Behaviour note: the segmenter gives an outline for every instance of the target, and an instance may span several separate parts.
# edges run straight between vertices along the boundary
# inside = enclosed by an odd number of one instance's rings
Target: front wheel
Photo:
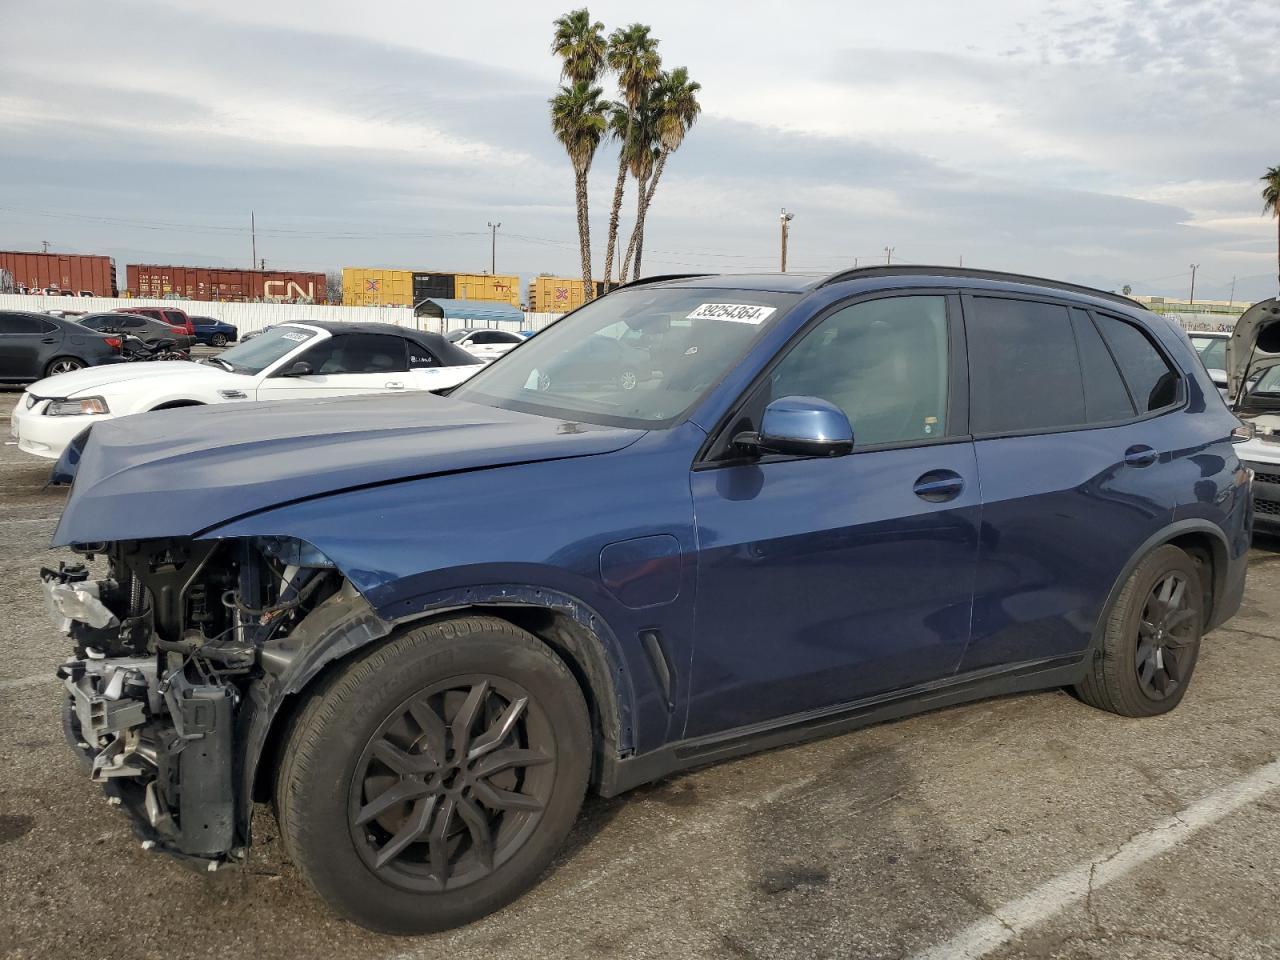
[[[1169,544],[1152,551],[1132,572],[1106,617],[1102,639],[1083,681],[1074,688],[1079,698],[1093,706],[1128,717],[1148,717],[1171,711],[1183,698],[1196,665],[1205,616],[1203,589],[1197,564],[1185,551]]]
[[[287,741],[277,778],[275,804],[285,846],[310,884],[334,909],[369,929],[400,934],[430,932],[467,923],[502,907],[526,890],[549,864],[576,819],[592,762],[587,707],[575,678],[553,651],[529,634],[495,617],[469,617],[442,621],[414,629],[381,646],[332,677],[302,708]]]

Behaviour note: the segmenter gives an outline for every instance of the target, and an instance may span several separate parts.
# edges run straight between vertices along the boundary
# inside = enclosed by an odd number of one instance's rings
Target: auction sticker
[[[760,324],[776,311],[775,307],[727,303],[705,303],[698,306],[694,311],[687,315],[686,319],[716,319],[755,325]]]

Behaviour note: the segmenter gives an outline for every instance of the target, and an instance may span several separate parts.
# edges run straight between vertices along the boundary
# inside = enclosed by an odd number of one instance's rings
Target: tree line
[[[624,248],[617,283],[640,277],[646,215],[670,155],[680,147],[701,110],[697,95],[702,86],[689,78],[687,67],[664,70],[650,27],[639,23],[616,29],[606,37],[604,23],[592,20],[586,7],[570,12],[555,20],[551,52],[561,60],[561,88],[550,101],[552,131],[568,153],[574,174],[581,266],[587,298],[594,292],[589,214],[588,175],[599,146],[608,139],[618,144],[619,160],[605,247],[604,288],[612,286],[615,254],[619,252],[619,218],[629,177],[635,184],[635,223]],[[606,76],[617,80],[617,100],[606,99],[601,84]]]

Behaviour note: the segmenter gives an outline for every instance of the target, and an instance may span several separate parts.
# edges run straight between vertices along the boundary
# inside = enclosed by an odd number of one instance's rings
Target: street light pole
[[[1190,264],[1191,276],[1191,281],[1189,305],[1194,305],[1196,273],[1200,265],[1198,264]]]
[[[890,246],[885,246],[884,248],[886,255],[886,265],[891,265],[892,259],[891,259],[895,248]]]
[[[501,227],[501,223],[496,223],[488,222],[488,226],[491,232],[491,275],[496,275],[496,230]]]
[[[793,214],[787,212],[785,208],[782,208],[780,216],[781,234],[781,272],[786,272],[787,260],[787,253],[789,233],[789,223],[793,218]]]

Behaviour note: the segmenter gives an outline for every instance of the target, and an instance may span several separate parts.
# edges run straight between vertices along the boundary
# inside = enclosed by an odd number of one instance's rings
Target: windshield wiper
[[[219,357],[210,357],[205,359],[211,362],[217,363],[223,366],[228,372],[235,372],[234,366],[229,362],[224,360]]]

